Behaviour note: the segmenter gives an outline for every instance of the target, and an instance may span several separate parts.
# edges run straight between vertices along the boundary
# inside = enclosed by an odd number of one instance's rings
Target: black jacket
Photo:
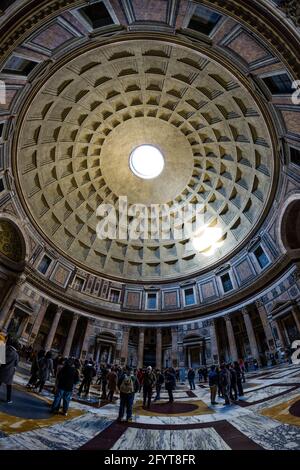
[[[89,364],[88,364],[84,366],[82,373],[84,377],[84,379],[91,381],[96,374],[96,371],[93,365]]]
[[[174,390],[176,387],[176,377],[175,373],[168,371],[165,374],[165,386],[166,390]]]
[[[61,369],[58,374],[58,378],[57,385],[58,389],[71,392],[73,390],[73,386],[79,381],[79,375],[77,369],[73,366],[66,364]]]

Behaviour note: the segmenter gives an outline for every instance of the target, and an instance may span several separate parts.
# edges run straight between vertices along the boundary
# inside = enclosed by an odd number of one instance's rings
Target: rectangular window
[[[225,293],[232,290],[233,288],[233,286],[229,273],[227,273],[221,276],[221,280],[223,288],[223,289]]]
[[[268,77],[263,78],[263,80],[273,95],[290,94],[294,92],[293,88],[292,87],[292,81],[288,74],[286,73],[282,73]]]
[[[262,269],[269,264],[269,260],[261,246],[259,246],[254,252],[254,254],[258,262],[261,269]]]
[[[195,304],[195,300],[194,289],[192,288],[187,288],[189,289],[185,289],[184,293],[185,299],[185,305],[191,305]]]
[[[221,15],[203,6],[197,6],[197,7],[188,25],[188,28],[197,31],[206,35],[210,34],[220,20],[221,19]]]
[[[156,309],[157,307],[157,294],[155,293],[148,293],[147,296],[147,309]]]
[[[5,73],[17,75],[28,76],[33,69],[34,69],[37,64],[37,62],[13,55],[6,63],[2,72]]]
[[[82,289],[84,284],[84,279],[77,277],[76,277],[74,281],[73,288],[74,286],[74,290],[79,291],[79,292],[83,290]]]
[[[120,295],[120,291],[118,290],[112,289],[110,292],[110,300],[111,302],[118,303],[119,301]]]
[[[81,13],[90,24],[95,29],[109,25],[114,24],[114,23],[104,3],[100,1],[99,3],[95,3],[82,8],[80,10]]]
[[[290,147],[290,154],[291,162],[297,165],[298,166],[300,166],[300,150],[292,147]]]
[[[52,261],[53,260],[46,255],[42,258],[42,259],[38,267],[38,271],[42,273],[42,274],[46,274],[47,271]]]

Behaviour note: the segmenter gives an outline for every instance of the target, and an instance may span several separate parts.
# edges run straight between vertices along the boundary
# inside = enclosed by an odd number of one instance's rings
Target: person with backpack
[[[154,400],[155,401],[160,400],[160,395],[162,386],[164,382],[164,376],[160,370],[158,368],[156,371],[156,396]]]
[[[89,393],[91,383],[96,374],[96,371],[92,360],[90,360],[85,362],[82,373],[83,375],[83,379],[80,385],[78,392],[79,399],[84,388],[85,396],[87,397]]]
[[[70,401],[72,397],[73,388],[79,381],[79,375],[78,370],[74,367],[73,360],[69,358],[65,362],[63,366],[57,371],[57,385],[54,400],[52,404],[51,411],[54,413],[60,412],[59,411],[62,399],[63,401],[63,412],[64,416],[67,416]]]
[[[176,375],[175,370],[171,367],[167,369],[165,373],[165,387],[168,393],[169,397],[169,402],[170,404],[174,402],[173,391],[176,387]]]
[[[45,356],[41,358],[38,362],[39,371],[38,376],[39,378],[37,383],[36,384],[35,388],[39,388],[38,393],[41,393],[43,389],[45,384],[50,378],[50,376],[53,376],[54,374],[52,355],[51,351],[48,351]]]
[[[132,412],[135,392],[137,391],[138,387],[138,382],[133,374],[133,372],[130,368],[126,367],[122,374],[120,376],[118,383],[118,387],[120,391],[120,401],[119,410],[118,421],[122,422],[124,415],[126,410],[126,422],[132,422]]]
[[[188,372],[188,379],[190,387],[190,390],[195,390],[195,372],[193,368],[190,368]]]
[[[151,404],[153,389],[156,383],[156,377],[153,371],[151,366],[148,366],[145,373],[143,383],[143,407],[147,406],[147,409],[149,409]]]
[[[216,370],[216,366],[214,365],[212,365],[209,373],[208,376],[210,390],[211,404],[214,405],[218,404],[218,402],[216,402],[216,397],[218,386],[219,379]]]

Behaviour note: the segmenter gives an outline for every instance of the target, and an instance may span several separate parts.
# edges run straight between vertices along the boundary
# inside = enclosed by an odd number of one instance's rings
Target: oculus
[[[162,154],[158,148],[152,145],[146,144],[136,147],[131,153],[129,159],[129,166],[132,172],[138,177],[144,179],[151,179],[155,178],[159,176],[163,170],[164,166],[164,158]]]

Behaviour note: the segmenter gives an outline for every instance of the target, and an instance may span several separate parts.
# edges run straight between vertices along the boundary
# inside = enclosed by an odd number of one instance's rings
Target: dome
[[[260,223],[269,200],[274,174],[274,149],[262,107],[251,89],[221,63],[196,50],[166,41],[135,40],[103,46],[97,46],[71,57],[32,92],[19,132],[16,151],[18,177],[27,213],[47,241],[82,268],[117,279],[149,282],[184,277],[212,268],[230,256],[245,242]],[[163,154],[163,170],[154,178],[139,178],[132,170],[129,160],[137,148],[144,145],[151,145]],[[107,222],[106,211],[108,207],[114,217]]]

